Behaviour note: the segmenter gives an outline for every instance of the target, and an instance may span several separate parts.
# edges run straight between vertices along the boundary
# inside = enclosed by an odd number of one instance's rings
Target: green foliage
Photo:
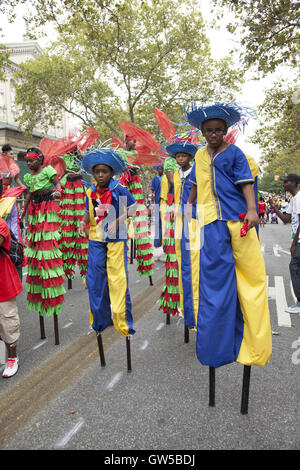
[[[266,91],[266,96],[262,105],[258,108],[259,124],[259,128],[255,133],[251,139],[252,142],[259,145],[263,152],[261,162],[266,172],[279,174],[292,173],[300,174],[300,111],[299,88],[279,81],[270,90]]]
[[[218,18],[222,20],[224,8],[229,8],[234,15],[232,23],[228,24],[227,28],[234,36],[239,38],[239,44],[241,58],[246,68],[253,65],[257,67],[258,71],[266,73],[274,71],[278,65],[285,64],[296,66],[299,59],[300,31],[299,27],[300,25],[299,2],[294,0],[214,0],[214,4],[218,7]]]
[[[0,80],[5,80],[5,70],[9,65],[9,53],[5,48],[5,46],[0,44]],[[1,27],[0,30],[1,32]]]
[[[235,69],[231,60],[227,58],[217,62],[212,59],[201,13],[191,0],[182,1],[178,0],[125,0],[102,1],[98,0],[32,0],[28,20],[32,27],[30,31],[40,35],[48,24],[55,24],[58,35],[57,39],[43,56],[34,61],[29,61],[23,64],[17,76],[17,101],[21,109],[20,123],[30,132],[38,121],[45,129],[60,116],[63,109],[80,118],[84,126],[95,125],[104,141],[113,135],[122,136],[118,123],[125,118],[154,132],[157,126],[154,120],[153,107],[160,107],[174,120],[182,121],[183,105],[192,99],[203,101],[228,100],[233,98],[243,80],[241,72]],[[12,10],[16,5],[25,1],[3,1]]]
[[[285,194],[283,187],[282,181],[275,181],[275,174],[273,173],[266,173],[262,175],[262,176],[258,178],[258,190],[261,191],[265,191],[270,193],[281,194]]]

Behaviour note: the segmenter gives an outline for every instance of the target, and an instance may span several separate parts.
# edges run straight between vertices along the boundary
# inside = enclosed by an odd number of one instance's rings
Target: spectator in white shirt
[[[289,174],[286,176],[282,177],[284,190],[288,192],[292,195],[289,205],[286,209],[286,214],[283,214],[276,206],[274,201],[270,199],[270,204],[271,206],[279,217],[284,223],[292,223],[292,242],[290,250],[292,256],[289,267],[290,269],[290,274],[294,292],[297,299],[297,302],[286,309],[287,313],[300,313],[300,239],[299,235],[300,229],[300,192],[298,188],[298,185],[300,181],[300,177],[296,174]]]

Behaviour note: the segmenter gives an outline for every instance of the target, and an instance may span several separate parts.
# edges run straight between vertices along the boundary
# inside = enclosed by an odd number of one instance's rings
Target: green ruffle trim
[[[60,304],[54,307],[48,307],[46,310],[45,308],[40,301],[36,303],[28,301],[27,304],[27,308],[30,310],[34,311],[38,311],[41,316],[47,315],[48,317],[54,314],[58,314],[62,313],[62,304]]]
[[[57,241],[61,239],[61,236],[59,232],[57,231],[53,232],[55,231],[49,232],[44,231],[42,232],[37,232],[33,234],[29,232],[27,236],[28,240],[36,242],[39,241],[43,240],[47,241],[52,240],[57,240]]]
[[[149,271],[144,271],[142,272],[138,271],[138,277],[146,276],[150,276],[153,275],[154,271],[152,270],[147,270]]]
[[[38,294],[42,294],[41,295],[43,299],[51,298],[55,298],[66,293],[64,286],[62,285],[45,288],[44,288],[40,285],[26,284],[26,289],[28,293]]]
[[[38,215],[36,216],[28,215],[28,223],[34,225],[38,224],[36,223],[41,223],[46,221],[50,223],[57,222],[61,221],[60,220],[59,215],[55,212],[49,212],[51,213],[44,214],[38,213]]]
[[[63,276],[64,273],[62,265],[56,268],[46,269],[48,270],[43,269],[41,270],[37,268],[32,268],[32,267],[28,265],[27,268],[27,274],[31,276],[35,276],[39,278],[45,279],[56,278]]]
[[[27,247],[25,250],[25,255],[29,258],[34,258],[38,260],[42,260],[43,259],[47,260],[52,259],[62,258],[62,255],[61,250],[57,249],[47,250],[45,251],[41,250],[37,250]]]
[[[65,194],[70,194],[81,193],[85,193],[85,189],[84,186],[77,186],[73,188],[65,188],[64,191]]]

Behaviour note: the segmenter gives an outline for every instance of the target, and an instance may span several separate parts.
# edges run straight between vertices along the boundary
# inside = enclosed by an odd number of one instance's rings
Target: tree
[[[27,19],[34,27],[34,31],[38,31],[50,22],[55,23],[58,37],[43,57],[22,64],[17,77],[18,84],[16,88],[18,104],[21,108],[20,123],[30,131],[38,121],[45,127],[55,121],[62,109],[77,115],[85,125],[95,125],[104,139],[120,133],[118,122],[124,118],[142,126],[154,124],[153,107],[160,107],[171,117],[182,118],[184,102],[194,99],[202,101],[213,100],[232,100],[242,81],[242,73],[234,69],[229,57],[217,62],[212,60],[201,13],[195,7],[192,1],[168,0],[134,0],[130,1],[71,0],[34,0],[30,3],[35,9]],[[13,7],[24,1],[3,1],[8,6]]]
[[[276,181],[275,178],[275,174],[273,173],[266,173],[259,177],[258,180],[258,190],[261,191],[265,191],[269,193],[282,194],[286,193],[285,192],[283,188],[283,184],[282,181]]]
[[[299,87],[281,81],[274,84],[273,88],[266,91],[266,96],[262,105],[258,108],[259,124],[259,128],[251,138],[252,142],[259,145],[263,152],[261,160],[267,172],[279,174],[292,173],[296,173],[300,174],[300,98]]]
[[[218,14],[218,19],[222,18],[224,11],[224,7],[229,9],[234,13],[235,17],[232,23],[228,24],[227,28],[234,36],[239,38],[239,42],[238,49],[242,45],[240,52],[241,59],[247,69],[250,66],[255,65],[259,71],[265,73],[274,71],[278,65],[283,64],[296,66],[299,59],[300,31],[300,16],[299,9],[300,3],[296,0],[214,0],[214,4],[219,7]]]
[[[5,71],[8,66],[9,68],[9,53],[5,48],[5,46],[0,44],[0,80],[5,80]],[[1,27],[0,30],[1,32]]]

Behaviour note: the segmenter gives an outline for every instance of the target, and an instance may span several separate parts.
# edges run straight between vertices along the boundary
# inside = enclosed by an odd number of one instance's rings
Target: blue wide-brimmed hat
[[[185,153],[190,155],[194,157],[198,149],[199,148],[195,145],[188,142],[175,142],[166,146],[166,150],[169,155],[175,158],[177,153]]]
[[[106,165],[112,168],[114,175],[121,175],[124,171],[126,167],[125,163],[119,155],[111,149],[94,149],[83,155],[82,163],[82,167],[87,173],[92,174],[92,170],[95,165],[102,164]]]
[[[245,115],[248,110],[244,109],[236,103],[230,103],[226,104],[222,103],[209,106],[197,106],[196,103],[190,103],[185,109],[186,117],[187,121],[190,125],[195,127],[200,130],[204,122],[211,119],[220,119],[225,121],[228,128],[238,123]]]

